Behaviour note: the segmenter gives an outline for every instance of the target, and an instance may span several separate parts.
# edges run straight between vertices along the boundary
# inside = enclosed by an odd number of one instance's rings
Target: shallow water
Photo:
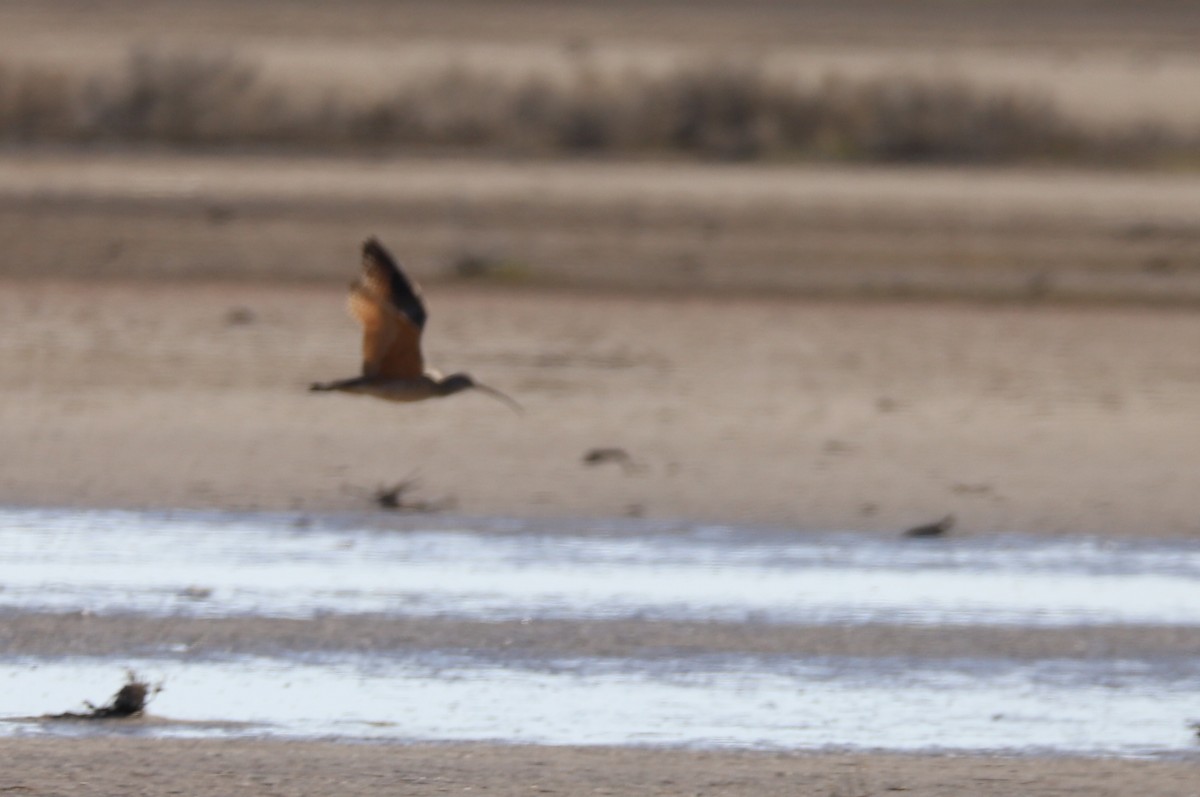
[[[724,657],[708,660],[549,660],[537,666],[500,666],[485,659],[436,655],[416,657],[323,656],[309,662],[265,657],[191,662],[144,660],[130,663],[149,680],[165,679],[166,689],[152,701],[152,713],[202,724],[171,724],[47,722],[0,722],[0,733],[19,735],[77,735],[113,731],[134,735],[224,737],[236,736],[339,737],[402,740],[485,740],[553,744],[635,744],[748,747],[762,749],[854,749],[1058,752],[1098,755],[1163,755],[1190,749],[1190,732],[1168,706],[1200,695],[1200,673],[1185,675],[1144,662],[1045,661],[1029,666],[974,660],[925,661],[842,658],[809,660]],[[121,675],[111,660],[77,659],[56,661],[18,660],[0,664],[0,687],[5,693],[6,712],[34,716],[49,706],[78,711],[80,689],[90,689],[98,703]]]
[[[0,618],[4,612],[75,611],[142,615],[308,617],[355,613],[483,620],[564,618],[581,623],[617,617],[802,625],[882,623],[903,626],[941,624],[1065,629],[1079,625],[1200,626],[1200,546],[1026,537],[926,540],[631,522],[541,524],[501,520],[391,516],[312,518],[278,515],[0,510]],[[182,647],[136,659],[0,657],[0,735],[116,733],[158,736],[263,736],[421,740],[491,740],[553,744],[647,744],[794,749],[956,750],[1099,755],[1195,755],[1200,751],[1186,721],[1200,718],[1200,662],[1189,659],[933,659],[880,656],[808,658],[699,653],[675,658],[546,658],[482,652],[305,653],[239,658],[195,657]],[[167,685],[151,709],[172,722],[97,723],[21,721],[15,718],[79,709],[83,697],[101,703],[119,687],[126,666]]]
[[[1200,547],[1100,543],[1093,540],[1042,540],[1025,537],[924,541],[854,535],[818,535],[703,527],[663,531],[652,525],[615,527],[602,534],[572,535],[557,533],[472,530],[466,520],[436,529],[384,529],[313,523],[302,529],[284,517],[0,511],[0,609],[226,616],[308,617],[315,614],[360,613],[485,619],[562,618],[583,620],[620,617],[817,624],[885,623],[1062,626],[1089,624],[1200,625]]]

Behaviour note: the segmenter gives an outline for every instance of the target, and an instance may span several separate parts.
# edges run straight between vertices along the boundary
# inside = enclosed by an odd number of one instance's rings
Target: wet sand
[[[99,738],[86,740],[13,739],[0,744],[0,788],[14,793],[92,795],[155,795],[182,792],[198,797],[234,794],[279,795],[418,795],[477,792],[500,796],[537,794],[584,795],[608,794],[691,795],[858,795],[900,792],[923,795],[1088,795],[1103,792],[1171,797],[1194,794],[1196,766],[1179,762],[977,757],[663,751],[650,749],[499,746],[485,745],[353,745],[313,742],[204,742]]]
[[[1192,627],[1134,625],[1043,629],[1015,627],[860,625],[850,626],[802,626],[715,622],[648,621],[631,619],[577,621],[545,619],[488,621],[388,617],[366,614],[293,619],[242,617],[221,618],[98,616],[73,613],[26,613],[7,617],[0,631],[0,651],[9,656],[53,657],[86,655],[119,658],[178,649],[190,656],[261,655],[281,656],[326,652],[380,653],[442,651],[484,654],[498,661],[543,657],[601,657],[646,659],[715,654],[812,657],[998,658],[1006,660],[1200,657],[1200,630]]]
[[[597,289],[630,293],[742,296],[1143,302],[1195,306],[1200,300],[1200,235],[1192,208],[1200,204],[1200,182],[1193,174],[1010,169],[829,167],[820,165],[498,161],[463,158],[312,158],[253,155],[53,153],[0,156],[0,238],[6,244],[0,274],[14,276],[125,279],[316,281],[344,285],[359,241],[372,232],[393,245],[407,268],[425,282],[472,276],[491,287]]]

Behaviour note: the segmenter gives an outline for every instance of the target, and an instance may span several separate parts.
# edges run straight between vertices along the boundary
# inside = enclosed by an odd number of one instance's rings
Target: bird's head
[[[524,412],[522,406],[512,398],[500,391],[479,382],[466,373],[455,373],[446,377],[440,382],[438,393],[442,395],[449,395],[469,389],[477,390],[489,395],[501,401],[518,413]]]

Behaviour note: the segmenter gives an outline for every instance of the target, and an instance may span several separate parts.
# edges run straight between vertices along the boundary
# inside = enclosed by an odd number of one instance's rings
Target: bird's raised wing
[[[418,289],[404,274],[384,247],[372,237],[363,244],[363,264],[360,279],[350,288],[349,309],[364,327],[363,350],[363,375],[401,379],[418,378],[424,373],[424,365],[420,347],[420,339],[427,313]]]
[[[364,287],[384,301],[392,305],[396,311],[404,315],[418,330],[422,330],[426,322],[427,314],[421,293],[416,284],[407,277],[390,254],[373,236],[363,243],[363,271],[361,281]]]

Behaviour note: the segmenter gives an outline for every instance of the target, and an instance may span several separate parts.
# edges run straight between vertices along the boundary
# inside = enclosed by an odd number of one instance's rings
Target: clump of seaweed
[[[142,715],[149,701],[165,688],[163,682],[152,684],[143,680],[131,669],[126,669],[126,683],[114,695],[108,703],[98,706],[85,700],[84,705],[88,708],[88,712],[65,712],[60,714],[48,715],[45,719],[64,720],[92,720],[121,719],[137,717]]]

